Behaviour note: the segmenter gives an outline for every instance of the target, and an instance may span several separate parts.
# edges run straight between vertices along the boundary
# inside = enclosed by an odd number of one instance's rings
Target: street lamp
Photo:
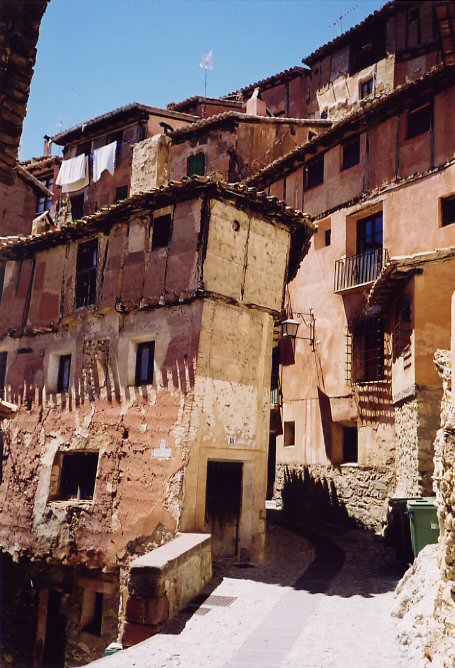
[[[287,318],[281,322],[282,334],[282,338],[289,338],[295,341],[297,334],[298,329],[300,322],[293,318]]]

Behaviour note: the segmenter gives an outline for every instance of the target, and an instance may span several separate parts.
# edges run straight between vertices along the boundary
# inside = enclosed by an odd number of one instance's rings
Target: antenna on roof
[[[200,67],[205,71],[204,86],[204,97],[207,98],[207,73],[209,69],[212,70],[213,68],[213,52],[211,49],[206,56],[202,55],[200,59]]]
[[[60,133],[63,129],[64,125],[64,119],[63,114],[61,114],[58,119],[56,123],[56,127]]]
[[[340,28],[340,33],[341,35],[343,31],[343,27],[342,25],[343,19],[359,7],[359,6],[360,5],[356,4],[346,11],[331,23],[330,22],[329,27],[335,27],[339,22]]]

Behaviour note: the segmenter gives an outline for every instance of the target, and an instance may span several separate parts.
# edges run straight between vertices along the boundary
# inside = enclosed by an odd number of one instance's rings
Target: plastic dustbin
[[[115,642],[113,642],[109,644],[109,646],[105,649],[104,654],[104,656],[108,656],[116,653],[123,650],[123,647],[121,643]]]
[[[437,515],[436,501],[435,497],[423,497],[419,499],[408,500],[407,505],[407,510],[409,514],[413,552],[415,557],[418,555],[422,548],[429,544],[437,543],[439,536],[439,525]]]
[[[407,502],[414,499],[407,497],[403,498],[389,498],[388,530],[387,531],[389,540],[394,546],[396,550],[398,558],[403,568],[407,569],[414,559],[409,517],[407,509]]]

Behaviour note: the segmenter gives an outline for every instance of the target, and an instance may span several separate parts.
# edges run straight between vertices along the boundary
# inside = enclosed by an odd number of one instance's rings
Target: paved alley
[[[314,529],[290,529],[273,524],[269,528],[266,557],[262,565],[222,564],[216,566],[210,587],[176,618],[166,631],[130,649],[90,664],[102,668],[194,668],[242,668],[258,666],[264,668],[424,668],[405,660],[395,639],[396,622],[391,615],[395,587],[398,577],[379,538],[356,530],[335,527]]]

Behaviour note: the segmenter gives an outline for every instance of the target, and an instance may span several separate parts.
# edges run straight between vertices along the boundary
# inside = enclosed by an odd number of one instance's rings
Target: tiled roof
[[[392,295],[396,295],[397,288],[409,279],[413,273],[427,263],[439,261],[447,261],[455,259],[455,247],[450,247],[406,256],[393,257],[389,259],[371,288],[367,301],[369,307],[378,306],[384,306]]]
[[[181,120],[186,120],[190,123],[199,118],[192,115],[166,109],[159,108],[134,102],[94,118],[74,126],[51,137],[53,143],[64,145],[87,130],[92,131],[96,129],[96,126],[100,126],[109,121],[113,121],[117,118],[133,116],[134,117],[147,117],[151,115],[163,116],[165,118],[175,118]]]
[[[56,163],[60,164],[62,162],[62,158],[59,156],[52,155],[46,156],[34,157],[28,160],[22,161],[21,160],[20,165],[26,169],[27,171],[31,171],[35,169],[44,169],[51,166]]]
[[[328,145],[342,135],[359,121],[379,113],[382,119],[386,108],[402,101],[412,90],[413,94],[420,94],[427,84],[432,85],[438,82],[449,84],[455,82],[455,66],[445,67],[441,65],[434,68],[417,80],[408,82],[385,94],[362,102],[361,108],[352,112],[337,122],[326,132],[314,137],[304,144],[296,147],[271,163],[256,174],[246,179],[245,183],[261,187],[273,181],[277,174],[292,171],[302,165],[309,154],[314,155],[315,149],[320,145]]]
[[[32,174],[20,164],[17,164],[15,169],[17,173],[21,178],[27,182],[34,188],[47,197],[51,197],[53,194],[47,187]]]
[[[343,46],[346,42],[350,41],[357,31],[372,25],[377,21],[393,13],[395,10],[397,4],[396,0],[391,0],[378,10],[369,15],[359,23],[350,29],[321,46],[309,55],[301,60],[304,63],[310,65],[330,51],[336,48]]]
[[[172,110],[178,111],[194,104],[199,103],[218,104],[226,106],[230,106],[234,108],[241,108],[243,105],[243,103],[239,101],[225,99],[223,98],[206,98],[202,96],[194,96],[186,99],[177,103],[172,102],[167,105],[167,109]]]
[[[19,237],[3,238],[0,244],[0,257],[14,257],[18,254],[22,254],[26,248],[40,248],[63,243],[72,238],[76,239],[103,228],[103,224],[112,224],[113,220],[125,219],[145,208],[159,208],[178,201],[192,199],[205,194],[233,201],[243,201],[253,209],[275,218],[285,225],[303,227],[309,239],[316,228],[308,215],[289,206],[278,198],[241,184],[230,184],[208,177],[192,177],[176,181],[172,181],[167,185],[137,194],[78,220],[38,234]]]
[[[277,83],[283,82],[296,77],[307,71],[307,69],[301,66],[295,66],[279,73],[275,74],[228,94],[223,97],[228,98],[240,96],[244,98],[246,94],[251,93],[258,87],[262,89],[272,86]]]
[[[331,127],[332,121],[317,119],[299,119],[280,117],[275,117],[252,115],[234,111],[230,111],[201,119],[191,125],[179,127],[170,134],[172,139],[179,139],[195,133],[204,128],[211,126],[218,125],[230,122],[260,123],[273,124],[286,124],[307,126],[310,125],[319,125],[325,127]]]

